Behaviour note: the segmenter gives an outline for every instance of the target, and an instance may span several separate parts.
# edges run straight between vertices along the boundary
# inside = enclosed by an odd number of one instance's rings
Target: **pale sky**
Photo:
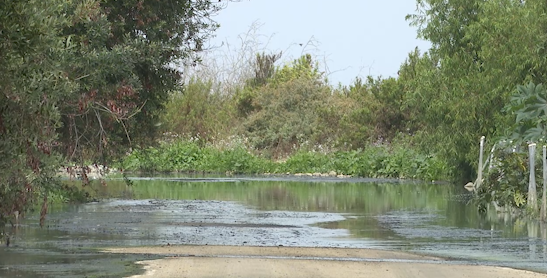
[[[256,32],[261,45],[257,47],[268,52],[284,51],[284,61],[299,57],[303,53],[311,53],[322,63],[321,68],[331,73],[328,77],[331,84],[335,85],[340,82],[348,86],[355,77],[378,76],[396,76],[400,65],[414,48],[418,47],[423,51],[428,50],[430,43],[417,39],[416,29],[405,20],[405,15],[415,12],[416,5],[414,0],[345,0],[337,1],[315,0],[243,0],[239,2],[232,2],[214,18],[221,25],[212,41],[214,45],[233,46],[240,44],[237,37],[248,32],[253,23],[261,25]]]

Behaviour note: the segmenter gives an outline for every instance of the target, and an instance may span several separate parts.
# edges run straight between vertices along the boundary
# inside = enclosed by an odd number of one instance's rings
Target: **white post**
[[[481,185],[482,183],[483,165],[483,154],[484,150],[485,136],[482,136],[480,140],[480,148],[479,159],[477,179],[476,186],[477,190]]]
[[[543,147],[543,182],[542,199],[541,214],[541,218],[544,222],[547,218],[547,147],[545,144]]]
[[[529,145],[529,151],[530,173],[529,181],[528,196],[528,207],[534,211],[535,213],[537,210],[537,194],[536,190],[535,169],[535,157],[536,145],[537,144],[533,143]]]
[[[527,221],[527,225],[529,245],[529,249],[530,253],[529,258],[530,260],[534,260],[538,259],[537,256],[537,243],[536,243],[538,236],[538,222],[536,221]]]

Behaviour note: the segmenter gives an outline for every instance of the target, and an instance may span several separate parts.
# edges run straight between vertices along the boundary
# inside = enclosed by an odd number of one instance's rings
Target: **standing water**
[[[40,229],[36,218],[28,219],[13,231],[12,246],[0,248],[0,277],[64,277],[105,276],[118,277],[140,272],[133,262],[154,257],[139,255],[110,254],[99,252],[100,248],[111,247],[176,244],[335,247],[374,248],[406,251],[448,257],[471,263],[506,266],[527,269],[547,273],[547,251],[545,227],[535,222],[481,217],[473,206],[468,204],[470,197],[464,188],[447,185],[364,179],[289,178],[253,177],[219,178],[158,177],[154,178],[134,178],[131,187],[121,180],[109,180],[106,185],[95,184],[94,189],[105,201],[79,205],[68,205],[55,208],[48,216],[47,227]]]

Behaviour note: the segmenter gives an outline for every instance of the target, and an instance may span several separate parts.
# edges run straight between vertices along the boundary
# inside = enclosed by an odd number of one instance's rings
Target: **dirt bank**
[[[145,274],[132,277],[272,277],[408,277],[444,277],[448,278],[465,277],[491,277],[506,278],[513,277],[526,278],[547,277],[547,275],[526,271],[500,267],[477,265],[456,261],[399,252],[368,249],[327,248],[275,247],[225,246],[164,246],[162,247],[143,247],[110,249],[106,252],[141,254],[153,254],[166,255],[164,259],[139,262],[144,265],[146,270]]]

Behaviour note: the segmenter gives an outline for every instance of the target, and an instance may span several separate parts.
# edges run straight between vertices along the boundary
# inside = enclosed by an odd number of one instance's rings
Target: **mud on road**
[[[344,215],[333,213],[278,211],[259,211],[234,202],[189,200],[176,201],[156,200],[113,200],[81,205],[78,210],[59,213],[52,216],[50,228],[68,232],[74,234],[99,234],[110,235],[109,239],[101,241],[101,246],[139,246],[178,245],[183,244],[187,245],[278,246],[320,247],[368,247],[367,242],[351,239],[347,230],[321,228],[314,225],[320,223],[345,220]]]
[[[128,261],[139,261],[144,269],[139,277],[352,277],[547,277],[542,274],[492,266],[480,266],[471,261],[447,260],[398,252],[370,249],[379,245],[378,241],[351,238],[347,230],[322,228],[325,222],[341,221],[351,216],[334,213],[279,211],[261,211],[235,202],[190,200],[184,201],[146,200],[106,200],[99,202],[82,205],[50,214],[47,229],[50,235],[41,239],[39,245],[55,246],[55,253],[51,247],[46,250],[51,261],[45,265],[40,261],[20,267],[27,269],[36,269],[55,277],[83,277],[77,275],[103,276],[104,270],[114,277],[127,276],[135,273],[135,268],[128,266]],[[5,258],[15,258],[19,251],[24,258],[28,249],[21,242],[6,250]],[[50,254],[68,254],[74,258],[74,250],[78,250],[79,258],[66,264],[64,255],[56,259]],[[94,252],[97,248],[109,251],[102,256]],[[111,274],[121,270],[126,267],[123,275]],[[23,277],[50,277],[29,275]],[[31,251],[36,255],[41,254],[37,251]],[[100,266],[100,270],[91,266]]]
[[[208,201],[116,201],[108,203],[106,211],[128,212],[145,215],[147,223],[139,222],[145,226],[153,224],[154,228],[144,228],[156,242],[148,247],[112,248],[107,252],[154,255],[164,256],[166,258],[139,262],[147,272],[133,277],[369,277],[535,277],[547,277],[543,274],[494,266],[485,266],[469,261],[449,260],[426,256],[392,251],[370,249],[376,243],[363,240],[354,240],[348,237],[347,231],[320,228],[315,224],[346,219],[344,215],[327,213],[271,211],[260,211],[230,202]],[[124,224],[114,220],[114,224]]]

